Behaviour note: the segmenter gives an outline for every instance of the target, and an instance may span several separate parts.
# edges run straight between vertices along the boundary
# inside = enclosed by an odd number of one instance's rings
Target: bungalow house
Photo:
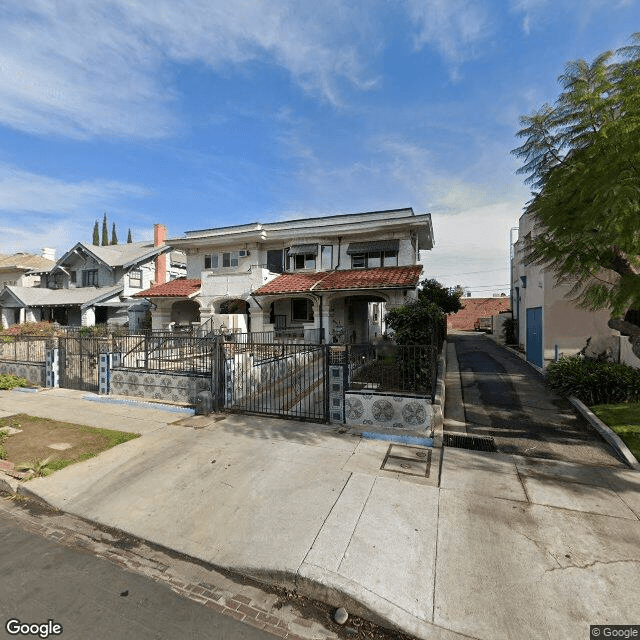
[[[168,240],[171,245],[184,251],[187,257],[187,278],[134,294],[153,303],[152,328],[157,330],[198,323],[212,330],[234,330],[240,332],[274,332],[276,336],[323,338],[328,341],[366,341],[382,334],[384,310],[415,296],[422,268],[419,262],[420,251],[433,248],[433,232],[430,214],[416,215],[411,208],[265,223],[257,223],[185,232],[185,237]]]
[[[154,242],[141,242],[118,245],[96,246],[79,242],[54,263],[29,271],[30,275],[39,278],[39,286],[5,285],[0,294],[1,319],[4,327],[15,322],[54,321],[67,326],[90,326],[101,323],[127,324],[137,328],[149,310],[149,304],[131,296],[136,292],[155,284],[184,275],[186,271],[186,263],[183,255],[165,244],[166,229],[161,225],[154,225]]]
[[[51,268],[55,263],[55,250],[48,248],[42,249],[42,255],[38,255],[22,252],[9,255],[0,255],[0,287],[7,286],[21,286],[26,287],[39,286],[40,280],[38,276],[34,274],[34,270]]]

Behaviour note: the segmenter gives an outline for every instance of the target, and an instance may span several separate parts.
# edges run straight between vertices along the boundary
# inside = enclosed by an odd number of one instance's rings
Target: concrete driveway
[[[235,415],[219,420],[190,419],[160,410],[88,402],[73,392],[46,391],[36,394],[0,393],[0,411],[84,415],[90,404],[91,420],[104,427],[119,426],[126,420],[144,435],[49,477],[28,482],[27,489],[56,507],[217,565],[267,581],[296,585],[299,591],[387,622],[421,638],[588,638],[590,623],[639,623],[636,593],[640,593],[640,474],[631,470],[453,449],[433,449],[428,478],[398,472],[423,466],[408,459],[417,452],[400,448],[391,453],[408,456],[405,469],[401,457],[387,465],[394,471],[379,469],[389,451],[389,443],[369,440],[323,425]]]

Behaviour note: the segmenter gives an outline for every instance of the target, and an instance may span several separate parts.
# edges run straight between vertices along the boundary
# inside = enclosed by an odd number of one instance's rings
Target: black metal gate
[[[59,358],[59,383],[60,387],[97,392],[99,387],[99,357],[100,353],[109,351],[108,339],[85,336],[67,336],[58,338]]]
[[[328,418],[327,383],[327,346],[319,345],[271,342],[267,343],[255,343],[218,341],[216,348],[213,389],[217,389],[216,403],[219,409],[325,422]]]

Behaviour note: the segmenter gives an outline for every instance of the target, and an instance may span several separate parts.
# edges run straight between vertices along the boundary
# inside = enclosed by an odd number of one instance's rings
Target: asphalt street
[[[607,443],[579,416],[570,403],[545,387],[542,375],[515,355],[504,349],[482,334],[465,334],[453,333],[447,338],[455,345],[460,371],[467,433],[494,437],[499,452],[524,456],[620,467],[624,466]]]
[[[115,640],[171,640],[194,639],[274,640],[270,634],[213,611],[174,593],[167,586],[123,569],[104,559],[96,557],[87,552],[67,548],[55,542],[25,531],[16,523],[0,515],[0,564],[2,576],[0,583],[0,638],[45,637],[36,635],[23,636],[8,633],[23,624],[45,624],[51,619],[48,631],[56,624],[62,625],[62,634],[47,637],[67,640],[88,640],[96,638],[109,638]]]

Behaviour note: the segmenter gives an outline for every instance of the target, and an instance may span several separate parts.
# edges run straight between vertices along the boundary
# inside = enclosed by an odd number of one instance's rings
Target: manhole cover
[[[494,452],[496,451],[495,443],[493,438],[485,436],[475,436],[464,434],[445,433],[443,437],[443,446],[479,451]]]
[[[409,475],[421,477],[429,477],[431,457],[431,450],[416,447],[391,444],[388,449],[387,453],[381,466],[381,470],[384,470]]]

